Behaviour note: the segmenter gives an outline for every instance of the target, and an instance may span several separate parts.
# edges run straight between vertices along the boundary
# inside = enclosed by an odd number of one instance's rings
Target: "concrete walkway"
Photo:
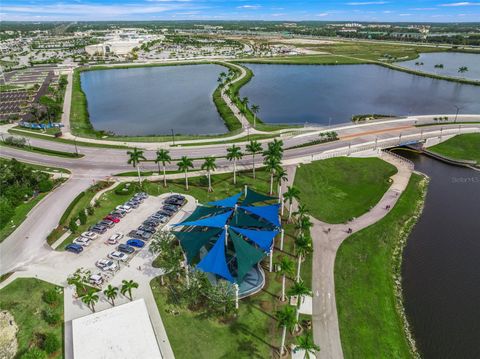
[[[398,171],[392,178],[392,183],[390,187],[377,204],[368,212],[347,224],[330,224],[322,222],[312,217],[311,219],[314,225],[312,229],[313,248],[312,275],[312,320],[313,334],[315,343],[321,347],[321,351],[317,354],[317,358],[326,359],[338,359],[343,358],[339,327],[335,294],[334,275],[334,268],[336,253],[341,244],[350,234],[347,233],[348,228],[352,228],[353,234],[373,224],[381,219],[389,212],[386,208],[387,204],[393,208],[399,197],[407,186],[413,169],[410,164],[396,157],[382,153],[382,159],[397,167]],[[293,184],[296,170],[296,166],[287,167],[288,181],[285,186]],[[298,207],[298,203],[294,203],[294,211]]]

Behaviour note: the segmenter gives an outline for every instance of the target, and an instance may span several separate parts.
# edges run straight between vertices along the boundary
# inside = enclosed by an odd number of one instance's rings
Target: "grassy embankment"
[[[56,337],[59,348],[48,357],[51,358],[63,358],[63,343],[64,339],[63,332],[63,293],[61,293],[62,288],[40,280],[31,278],[18,278],[4,288],[0,289],[0,309],[7,310],[12,314],[19,329],[17,335],[18,349],[16,358],[21,356],[31,348],[42,348],[45,344],[45,335],[49,334]],[[59,291],[56,304],[47,304],[43,298],[45,292],[57,290]],[[51,324],[47,324],[46,317],[48,314]]]
[[[74,152],[66,152],[55,150],[50,149],[42,147],[38,147],[30,146],[26,145],[22,147],[9,144],[8,144],[4,142],[0,142],[0,146],[11,148],[19,150],[24,151],[35,153],[43,155],[53,156],[67,158],[80,158],[84,156],[84,155],[79,153],[78,155]]]
[[[464,134],[458,135],[443,142],[437,145],[428,148],[429,151],[433,152],[446,157],[457,160],[467,160],[476,161],[478,166],[480,163],[480,133],[473,133],[471,134]]]
[[[303,165],[298,169],[295,178],[295,186],[301,189],[300,201],[308,207],[313,217],[329,223],[343,223],[366,212],[378,202],[390,185],[389,178],[397,172],[396,168],[388,163],[376,158],[369,158],[361,159],[340,157],[314,162],[308,165]]]
[[[407,188],[391,211],[379,222],[347,238],[338,250],[335,265],[335,287],[342,346],[345,358],[410,358],[414,356],[409,343],[408,325],[404,316],[401,289],[397,286],[401,283],[400,274],[402,251],[407,237],[421,210],[426,189],[426,179],[419,175],[413,173]]]

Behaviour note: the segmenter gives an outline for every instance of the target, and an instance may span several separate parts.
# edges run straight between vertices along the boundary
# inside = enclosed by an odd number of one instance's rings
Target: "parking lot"
[[[129,255],[125,261],[108,258],[109,254],[116,251],[120,244],[124,245],[133,238],[138,238],[138,236],[132,236],[128,234],[139,227],[154,213],[162,209],[167,199],[171,194],[165,194],[158,197],[150,196],[143,201],[137,208],[133,209],[122,218],[111,228],[107,229],[105,233],[98,235],[96,239],[91,240],[87,246],[83,246],[83,251],[78,254],[67,252],[63,255],[69,256],[78,268],[82,267],[91,271],[92,274],[100,276],[92,279],[102,278],[95,284],[92,280],[92,284],[100,288],[104,286],[120,271],[125,267],[136,268],[140,271],[144,270],[144,263],[151,263],[153,256],[148,250],[149,243],[153,240],[151,238],[142,240],[146,245],[142,248],[134,248],[135,252]],[[191,213],[196,205],[190,201],[178,209],[176,213],[169,217],[165,223],[159,224],[156,230],[159,231],[166,228],[169,224],[178,222]],[[106,259],[112,263],[115,268],[103,270],[96,265],[97,261]],[[107,240],[118,232],[124,236],[119,240],[117,244],[108,244]]]

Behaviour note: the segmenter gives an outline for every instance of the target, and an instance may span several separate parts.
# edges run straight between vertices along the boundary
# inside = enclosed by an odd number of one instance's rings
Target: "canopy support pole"
[[[238,311],[239,305],[239,287],[237,283],[234,284],[235,290],[235,307]]]
[[[225,246],[229,245],[228,244],[228,225],[226,225],[224,226],[225,232]]]
[[[249,186],[245,184],[244,189],[245,197],[247,195],[248,187]]]
[[[282,193],[281,202],[280,201],[281,205],[281,216],[285,215],[284,214],[284,198]]]
[[[269,272],[272,272],[273,270],[273,244],[272,247],[270,251],[269,260]]]
[[[283,250],[284,244],[284,230],[282,227],[281,234],[281,239],[280,246],[280,250]]]

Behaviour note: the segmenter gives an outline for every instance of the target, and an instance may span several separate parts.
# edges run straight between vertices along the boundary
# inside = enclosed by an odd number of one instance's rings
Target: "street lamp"
[[[454,106],[456,109],[456,113],[454,123],[458,122],[457,121],[457,118],[459,111],[461,108],[459,106],[455,105]]]

